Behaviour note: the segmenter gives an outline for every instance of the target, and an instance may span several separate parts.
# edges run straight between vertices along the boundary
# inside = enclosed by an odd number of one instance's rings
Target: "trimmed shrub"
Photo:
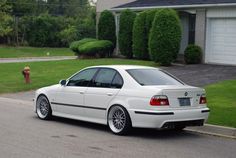
[[[116,31],[115,20],[114,16],[111,11],[106,10],[102,12],[100,18],[99,17],[98,30],[98,39],[101,40],[108,40],[112,42],[114,46],[115,49],[116,41]]]
[[[133,57],[132,48],[132,40],[133,26],[134,20],[136,16],[136,15],[133,11],[129,10],[125,10],[121,12],[120,18],[119,35],[119,47],[121,54],[129,58],[131,58]]]
[[[77,41],[72,42],[70,45],[70,49],[76,53],[78,56],[80,54],[79,49],[78,50],[79,46],[80,46],[88,42],[95,41],[98,39],[90,38],[84,38],[84,39]]]
[[[202,51],[201,47],[200,47],[196,45],[188,45],[186,49],[185,50],[184,55],[184,59],[187,64],[197,64],[201,63]]]
[[[94,41],[88,42],[80,46],[79,45],[79,49],[80,55],[91,56],[98,56],[103,57],[110,54],[113,50],[114,46],[112,42],[107,40],[96,40],[98,41]]]
[[[133,52],[136,58],[141,59],[149,59],[148,48],[148,38],[147,31],[145,25],[146,27],[146,11],[144,11],[137,15],[137,17],[135,19],[133,29]]]
[[[172,9],[160,9],[156,14],[154,19],[150,33],[149,42],[149,52],[153,61],[158,62],[162,65],[170,65],[172,61],[174,61],[176,58],[179,51],[181,39],[181,27],[180,20],[176,12]]]
[[[159,9],[154,9],[145,11],[146,13],[146,30],[148,35],[146,36],[149,36],[149,33],[151,29],[152,25],[155,15],[158,10]]]

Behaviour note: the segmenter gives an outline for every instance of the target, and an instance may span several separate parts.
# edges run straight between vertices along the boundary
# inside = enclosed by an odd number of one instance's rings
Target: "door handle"
[[[111,93],[107,93],[108,96],[113,96],[113,94]]]
[[[81,91],[78,93],[83,94],[84,94],[84,91]]]

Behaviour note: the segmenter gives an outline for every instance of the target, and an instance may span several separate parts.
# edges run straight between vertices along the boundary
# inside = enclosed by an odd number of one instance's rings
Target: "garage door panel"
[[[206,61],[212,63],[231,64],[232,64],[236,65],[236,18],[218,18],[220,19],[215,18],[209,20],[209,24],[207,38],[208,39],[207,44]]]

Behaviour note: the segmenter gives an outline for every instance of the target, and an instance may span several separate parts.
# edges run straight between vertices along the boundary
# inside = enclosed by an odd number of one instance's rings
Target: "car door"
[[[75,117],[83,117],[85,112],[84,105],[84,94],[86,91],[88,87],[89,82],[90,82],[96,73],[98,69],[92,68],[88,69],[86,69],[78,73],[70,78],[67,82],[66,86],[63,86],[59,87],[57,92],[55,100],[53,103],[53,104],[57,105],[56,108],[56,112],[63,114],[65,114],[70,117],[70,116]]]
[[[85,106],[89,108],[84,109],[86,110],[86,116],[87,116],[93,120],[90,121],[92,121],[103,123],[107,123],[103,121],[107,120],[106,119],[105,114],[106,114],[106,110],[110,102],[116,95],[120,90],[123,84],[123,80],[121,76],[116,70],[107,68],[101,68],[97,73],[95,77],[88,88],[85,94]]]

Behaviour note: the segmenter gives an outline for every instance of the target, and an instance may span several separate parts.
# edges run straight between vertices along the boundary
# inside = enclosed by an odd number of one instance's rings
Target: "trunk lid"
[[[184,85],[182,86],[164,86],[160,87],[160,86],[157,87],[162,89],[162,95],[166,95],[168,97],[169,103],[171,108],[189,108],[193,107],[202,106],[199,103],[201,95],[205,94],[205,90],[201,88]]]

